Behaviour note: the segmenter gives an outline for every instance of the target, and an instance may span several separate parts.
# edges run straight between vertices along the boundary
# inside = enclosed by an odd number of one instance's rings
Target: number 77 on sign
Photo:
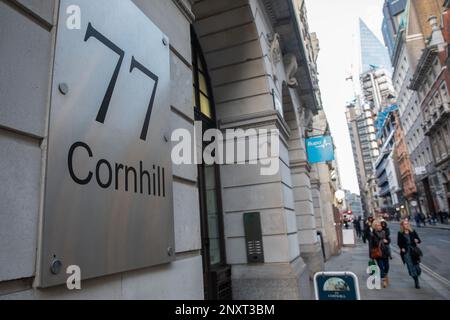
[[[112,95],[114,91],[117,80],[121,67],[125,53],[124,51],[105,36],[93,27],[91,23],[89,23],[87,29],[84,40],[86,42],[91,38],[95,38],[117,54],[118,54],[119,58],[99,109],[96,119],[96,121],[103,124],[105,120],[109,107]],[[137,69],[154,81],[154,84],[150,100],[144,120],[143,126],[141,132],[140,139],[145,141],[147,137],[148,129],[155,97],[159,78],[157,75],[144,66],[132,56],[129,73],[132,73],[134,69]]]

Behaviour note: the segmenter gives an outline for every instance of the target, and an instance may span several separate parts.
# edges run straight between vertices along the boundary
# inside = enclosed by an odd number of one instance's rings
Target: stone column
[[[338,243],[336,231],[334,224],[333,202],[334,196],[332,190],[331,192],[330,179],[330,172],[329,168],[327,164],[318,164],[318,171],[320,183],[320,194],[323,223],[323,227],[326,239],[329,255],[333,255],[337,254],[338,250]],[[329,257],[327,254],[327,260]]]
[[[317,272],[323,270],[324,263],[320,245],[317,238],[317,232],[311,187],[311,178],[310,180],[311,167],[307,160],[306,152],[303,135],[304,129],[299,120],[295,119],[297,128],[293,130],[294,118],[289,123],[292,136],[296,136],[296,140],[291,138],[289,145],[289,156],[294,198],[294,204],[297,222],[297,227],[299,240],[300,252],[301,256],[306,263],[309,269],[311,278]]]
[[[311,191],[313,199],[313,203],[316,225],[317,231],[320,232],[322,239],[322,249],[325,260],[329,258],[330,254],[329,242],[328,237],[327,231],[325,228],[326,220],[324,216],[324,208],[328,199],[323,199],[320,191],[321,187],[321,183],[319,172],[321,164],[314,164],[310,167],[312,167],[311,178]]]
[[[286,163],[289,163],[286,141],[288,137],[288,130],[279,119],[275,111],[271,111],[257,115],[242,116],[232,119],[229,123],[225,118],[221,123],[221,129],[241,128],[245,130],[250,128],[267,129],[279,129],[280,156],[271,159],[277,161],[280,169],[277,174],[265,176],[260,174],[261,164],[225,164],[221,166],[221,176],[227,263],[232,266],[232,286],[234,299],[310,299],[309,276],[308,269],[299,252],[295,210],[294,206],[291,177]],[[264,263],[252,263],[247,260],[246,251],[246,241],[243,220],[243,215],[247,212],[259,212],[261,219],[261,227],[264,256]]]

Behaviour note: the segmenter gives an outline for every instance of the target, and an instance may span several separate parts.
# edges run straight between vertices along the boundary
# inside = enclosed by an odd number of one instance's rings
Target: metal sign
[[[333,142],[331,136],[320,136],[318,137],[314,137],[306,139],[306,143],[308,158],[309,163],[316,163],[330,161],[334,160],[334,147]]]
[[[314,280],[315,296],[316,300],[360,300],[360,293],[358,279],[354,273],[350,272],[319,272],[314,275]]]
[[[65,272],[67,266],[76,265],[80,267],[82,279],[90,278],[173,261],[174,244],[171,153],[170,146],[169,105],[170,83],[169,45],[166,37],[131,1],[113,0],[61,0],[59,13],[51,103],[44,216],[41,249],[40,285],[44,287],[64,283],[67,276]],[[78,28],[69,28],[68,21],[71,8],[76,8],[81,22]]]
[[[421,175],[426,174],[426,168],[423,166],[418,166],[420,167],[416,167],[415,166],[414,171],[416,175]]]

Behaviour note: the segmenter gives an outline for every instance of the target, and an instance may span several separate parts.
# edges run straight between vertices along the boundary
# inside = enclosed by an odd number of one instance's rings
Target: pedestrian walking
[[[444,224],[448,224],[448,218],[449,214],[446,210],[445,212],[444,210],[443,215]]]
[[[360,216],[356,219],[354,219],[353,223],[356,234],[358,238],[361,238],[361,233],[362,235],[361,228],[361,216]]]
[[[419,213],[415,215],[415,219],[416,225],[418,228],[421,227],[421,217]]]
[[[383,288],[387,287],[389,283],[388,272],[389,274],[389,245],[391,241],[387,235],[385,230],[383,230],[380,220],[374,220],[372,227],[372,231],[369,240],[369,244],[370,258],[375,260],[380,270],[380,274],[382,282]]]
[[[421,213],[420,216],[420,220],[423,224],[425,228],[426,225],[426,218],[425,214]]]
[[[437,221],[437,213],[435,212],[433,212],[431,216],[431,223],[429,224],[436,225]]]
[[[421,241],[417,233],[410,225],[409,221],[405,220],[400,223],[400,231],[398,232],[398,236],[397,243],[400,249],[401,253],[401,257],[403,262],[407,267],[409,275],[414,279],[415,288],[420,289],[419,278],[421,272],[420,263],[420,259],[422,255],[421,251],[417,245],[422,242]]]
[[[371,230],[374,219],[372,216],[369,216],[364,224],[363,235],[363,241],[365,244],[366,240],[369,240],[372,230]]]
[[[391,231],[390,233],[390,228],[388,226],[387,222],[384,220],[382,220],[381,223],[382,229],[385,231],[386,235],[387,238],[390,239]],[[392,255],[390,245],[388,247],[388,255],[389,259],[392,259]]]
[[[438,213],[438,214],[440,221],[441,224],[444,224],[444,213],[441,209]]]

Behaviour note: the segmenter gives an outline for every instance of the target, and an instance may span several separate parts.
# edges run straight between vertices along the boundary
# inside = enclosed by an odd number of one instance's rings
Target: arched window
[[[220,186],[220,177],[218,165],[206,165],[204,163],[198,166],[198,176],[201,222],[202,244],[202,252],[204,276],[205,299],[231,299],[231,272],[230,267],[226,265],[223,220]],[[214,104],[209,75],[207,69],[205,60],[198,40],[193,29],[191,29],[192,49],[193,93],[193,97],[195,117],[195,121],[201,121],[203,133],[207,130],[217,128]],[[204,143],[203,149],[207,146]]]
[[[194,32],[192,32],[192,54],[193,76],[193,94],[194,108],[197,119],[207,122],[209,126],[216,128],[214,108],[214,103],[212,97],[212,93],[209,76],[207,70],[205,61],[199,44]]]

